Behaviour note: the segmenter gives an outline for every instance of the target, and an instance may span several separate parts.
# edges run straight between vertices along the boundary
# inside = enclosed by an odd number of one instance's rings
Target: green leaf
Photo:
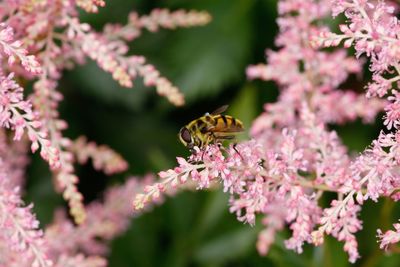
[[[251,124],[255,117],[257,116],[259,107],[258,108],[257,101],[258,96],[257,92],[257,88],[253,85],[247,84],[239,92],[239,93],[235,98],[231,104],[229,110],[231,115],[239,119],[243,122],[246,132],[248,132],[251,126]],[[239,135],[237,139],[242,140],[249,139],[244,135]]]
[[[61,206],[65,203],[60,195],[56,193],[51,182],[52,178],[47,163],[38,155],[34,155],[32,158],[32,163],[28,169],[27,189],[27,193],[24,199],[26,203],[34,203],[33,210],[40,222],[42,227],[52,221],[53,216],[55,209]]]
[[[208,263],[220,263],[237,258],[244,255],[253,248],[257,237],[258,228],[246,226],[237,230],[228,233],[224,233],[220,236],[214,239],[209,242],[198,248],[194,255],[194,260],[201,264]]]
[[[79,66],[65,76],[69,78],[69,84],[64,84],[64,87],[73,88],[78,90],[84,93],[84,95],[100,100],[102,103],[110,105],[118,105],[124,108],[135,111],[142,109],[148,95],[155,94],[155,87],[144,87],[141,79],[134,80],[134,88],[123,88],[113,79],[110,73],[107,73],[98,67],[95,62],[90,61],[83,66]]]
[[[208,192],[206,200],[204,206],[201,211],[197,225],[195,229],[196,234],[201,236],[203,235],[217,225],[217,224],[222,218],[222,217],[228,213],[228,206],[227,208],[229,198],[228,194],[222,192],[221,187],[215,191]],[[233,216],[231,219],[234,220]]]
[[[203,8],[212,14],[213,19],[210,24],[204,27],[190,31],[183,35],[177,36],[178,40],[175,46],[171,47],[170,54],[170,59],[174,66],[183,66],[174,77],[175,84],[179,86],[184,93],[188,103],[192,102],[200,97],[214,95],[225,86],[229,85],[244,78],[244,70],[247,63],[245,59],[249,56],[251,41],[251,8],[254,2],[246,0],[234,1],[223,0],[225,1],[208,1],[209,6]]]

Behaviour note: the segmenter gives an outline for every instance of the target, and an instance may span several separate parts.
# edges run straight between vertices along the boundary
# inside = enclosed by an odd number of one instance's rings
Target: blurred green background
[[[92,62],[65,73],[60,88],[65,96],[61,106],[61,117],[67,120],[69,128],[65,133],[68,137],[75,138],[83,134],[99,144],[107,144],[123,155],[130,165],[130,170],[120,175],[109,177],[94,171],[90,164],[76,168],[81,181],[79,187],[88,202],[98,198],[108,185],[121,183],[128,176],[160,171],[175,166],[175,156],[186,156],[189,152],[177,141],[177,133],[181,126],[193,119],[224,104],[230,104],[229,113],[243,120],[248,129],[252,120],[261,112],[263,103],[275,101],[278,91],[272,82],[248,81],[245,76],[246,65],[265,62],[265,48],[274,48],[273,41],[277,32],[276,19],[276,0],[167,0],[161,1],[113,0],[97,15],[82,14],[82,20],[89,22],[99,31],[107,21],[125,23],[129,12],[135,10],[141,14],[146,14],[156,7],[163,7],[175,10],[180,8],[206,10],[214,17],[208,26],[174,30],[162,30],[157,33],[145,33],[131,44],[131,53],[143,55],[168,78],[184,92],[187,104],[181,108],[174,107],[164,99],[156,95],[154,88],[145,88],[139,78],[135,82],[135,89],[122,88]],[[283,241],[290,233],[286,230],[277,236],[277,241],[267,257],[259,256],[255,248],[257,234],[262,227],[259,222],[254,228],[239,222],[228,211],[228,197],[220,191],[208,192],[185,192],[167,201],[162,205],[132,221],[129,231],[114,240],[110,257],[110,267],[144,266],[201,266],[208,267],[231,266],[350,266],[340,243],[330,238],[320,247],[305,246],[305,252],[299,255],[284,248]],[[354,266],[400,266],[400,257],[396,255],[386,255],[379,250],[376,241],[376,228],[389,229],[400,209],[389,202],[382,201],[378,203],[367,203],[362,212],[365,227],[358,235],[362,258]],[[50,222],[55,207],[65,205],[60,196],[54,193],[46,164],[35,154],[29,169],[28,192],[27,201],[33,201],[39,219],[45,224]],[[335,128],[352,152],[362,151],[377,134],[379,128],[375,125],[362,125],[360,121]]]

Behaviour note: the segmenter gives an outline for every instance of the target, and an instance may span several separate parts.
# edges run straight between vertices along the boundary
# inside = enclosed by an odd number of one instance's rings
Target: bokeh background
[[[182,126],[193,119],[224,104],[230,104],[228,113],[241,119],[248,130],[253,119],[260,113],[265,102],[275,101],[279,91],[272,82],[248,81],[245,75],[246,65],[265,62],[265,48],[274,49],[274,37],[277,33],[276,16],[276,0],[152,0],[113,0],[97,15],[82,13],[82,18],[100,31],[106,22],[125,23],[129,12],[134,10],[142,14],[150,13],[153,8],[188,9],[206,10],[213,16],[212,22],[208,26],[174,30],[162,30],[157,33],[146,32],[131,44],[131,54],[142,54],[168,78],[183,91],[186,97],[186,105],[181,108],[174,107],[164,99],[156,95],[154,88],[145,88],[140,79],[136,79],[134,89],[120,88],[110,75],[103,72],[92,62],[65,73],[60,87],[66,98],[61,105],[61,117],[68,121],[69,128],[65,133],[68,137],[75,138],[82,134],[99,144],[106,144],[122,154],[130,165],[129,171],[110,178],[96,171],[89,164],[77,168],[77,173],[81,180],[79,186],[87,202],[101,197],[102,193],[107,186],[120,183],[130,175],[140,176],[173,167],[177,156],[188,156],[188,151],[178,142],[177,133]],[[277,241],[266,257],[258,255],[255,246],[257,234],[263,226],[259,223],[254,227],[240,223],[228,210],[228,197],[220,190],[206,192],[183,192],[147,213],[133,220],[129,230],[113,241],[110,262],[110,267],[195,266],[213,267],[226,266],[350,266],[340,243],[328,237],[323,246],[316,248],[306,244],[304,253],[299,255],[284,248],[283,240],[290,235],[287,229],[277,236]],[[361,215],[364,220],[364,228],[358,235],[362,259],[352,266],[400,266],[400,257],[395,254],[388,255],[379,250],[375,235],[377,228],[388,229],[398,216],[400,210],[389,201],[382,200],[378,203],[367,202]],[[50,222],[55,208],[66,204],[53,190],[47,165],[37,156],[33,156],[28,178],[27,200],[36,203],[34,209],[43,225]],[[352,152],[356,153],[363,150],[377,134],[381,120],[374,125],[363,125],[358,121],[349,125],[336,126],[332,125]],[[354,78],[348,85],[355,90],[362,90],[363,82]],[[332,194],[324,200],[327,205]],[[240,138],[248,138],[246,133]]]

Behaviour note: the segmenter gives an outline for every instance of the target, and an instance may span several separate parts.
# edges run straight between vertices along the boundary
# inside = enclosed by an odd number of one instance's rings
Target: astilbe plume
[[[160,27],[173,28],[181,26],[186,27],[206,24],[211,18],[207,13],[192,11],[188,12],[182,11],[170,12],[166,10],[156,10],[149,16],[138,17],[136,13],[131,14],[127,26],[113,25],[124,29],[113,31],[95,32],[88,24],[79,22],[77,6],[81,7],[90,12],[96,12],[98,6],[104,6],[104,1],[25,1],[21,2],[9,1],[3,1],[0,5],[0,16],[2,20],[0,36],[1,51],[8,63],[0,74],[4,92],[2,96],[3,117],[2,125],[16,130],[16,139],[20,138],[23,129],[27,129],[29,136],[32,141],[32,150],[36,150],[40,143],[42,156],[47,159],[54,170],[57,187],[69,204],[71,212],[77,223],[85,221],[85,214],[82,202],[83,197],[76,188],[78,180],[74,173],[74,158],[70,151],[71,141],[63,136],[62,132],[67,126],[66,122],[59,118],[57,107],[62,98],[62,94],[57,89],[57,83],[63,69],[70,68],[76,63],[80,64],[84,63],[86,57],[95,60],[101,68],[110,73],[122,86],[131,87],[137,75],[143,76],[145,85],[150,86],[156,86],[160,95],[164,95],[173,103],[177,105],[183,104],[183,95],[151,65],[146,63],[143,56],[127,56],[128,48],[126,41],[133,39],[129,32],[136,32],[135,37],[140,36],[140,29],[148,29],[154,31]],[[13,74],[5,75],[4,71],[12,71],[26,78],[34,78],[34,93],[30,98],[30,102],[23,102],[22,97],[22,89],[13,80]],[[28,55],[27,48],[34,52],[36,56]],[[30,103],[33,103],[34,113]],[[106,26],[107,30],[112,26]]]
[[[370,58],[369,67],[373,74],[372,81],[366,87],[368,97],[376,96],[388,99],[385,108],[384,124],[388,131],[382,130],[377,139],[373,141],[370,148],[353,161],[351,166],[352,174],[344,190],[347,195],[340,205],[347,206],[346,199],[351,204],[355,195],[359,204],[368,199],[377,201],[380,196],[391,197],[395,202],[399,199],[398,195],[399,177],[399,158],[398,154],[399,144],[399,101],[398,82],[400,78],[400,73],[398,52],[399,32],[399,20],[395,15],[396,7],[393,3],[381,1],[333,1],[333,17],[343,12],[348,20],[347,24],[340,25],[340,35],[324,31],[312,39],[314,44],[320,46],[338,46],[343,40],[345,48],[354,45],[357,58],[364,54]],[[378,228],[378,236],[381,243],[380,247],[384,248],[399,241],[398,224],[394,224],[396,231],[389,230],[385,234]],[[362,188],[367,188],[363,193]]]
[[[39,223],[32,212],[31,212],[33,205],[25,205],[21,198],[22,174],[21,169],[16,170],[16,167],[23,169],[27,165],[26,150],[21,149],[21,143],[14,142],[8,138],[3,128],[0,132],[0,150],[1,154],[0,163],[0,226],[2,230],[0,236],[0,266],[28,266],[30,263],[33,266],[51,266],[52,262],[47,255],[47,246],[43,236],[43,232],[38,229]],[[20,160],[21,165],[16,166],[14,160]],[[16,256],[20,253],[24,253],[24,257]]]
[[[46,130],[40,131],[41,123],[32,109],[32,103],[23,99],[23,89],[14,79],[16,75],[12,72],[8,74],[1,68],[0,73],[1,96],[0,97],[1,104],[0,109],[0,118],[1,126],[15,131],[14,140],[20,140],[25,130],[26,130],[32,143],[31,148],[33,152],[37,150],[40,144],[42,157],[47,160],[52,168],[59,168],[58,150],[53,147],[47,138],[47,134]],[[34,56],[28,54],[27,50],[21,47],[22,44],[20,40],[16,40],[14,36],[14,32],[12,28],[4,23],[0,23],[0,58],[6,61],[10,66],[14,65],[16,60],[19,60],[25,71],[33,75],[39,74],[42,70]]]
[[[41,264],[36,266],[70,266],[99,267],[108,266],[105,257],[109,251],[108,245],[111,240],[126,230],[130,223],[132,217],[131,204],[133,200],[132,192],[138,192],[142,191],[144,187],[153,181],[153,177],[150,175],[140,179],[137,177],[131,177],[123,184],[110,188],[105,192],[103,201],[97,201],[93,202],[86,207],[87,213],[87,218],[85,223],[78,225],[74,224],[68,217],[64,210],[61,209],[56,212],[54,221],[47,227],[43,235],[40,230],[39,235],[31,236],[36,238],[27,243],[35,249],[33,246],[41,245],[39,253],[47,252],[40,259],[35,255],[38,260],[46,260],[45,264]],[[31,266],[32,261],[27,257],[20,257],[18,253],[21,249],[17,251],[10,251],[10,246],[3,246],[4,242],[9,239],[4,240],[0,238],[0,252],[2,256],[0,264],[7,264],[3,266]],[[30,231],[30,227],[26,226],[26,231]],[[22,245],[18,242],[18,249]],[[37,229],[37,223],[33,226]],[[5,233],[8,233],[5,227]],[[28,247],[25,249],[32,249]]]
[[[324,233],[344,242],[344,250],[348,253],[350,262],[354,262],[360,257],[355,234],[362,229],[362,221],[357,217],[364,202],[369,199],[377,201],[379,197],[390,197],[397,202],[399,198],[399,119],[398,104],[400,95],[396,90],[400,75],[398,55],[398,20],[394,15],[395,7],[382,1],[345,1],[283,0],[278,2],[279,17],[277,21],[280,31],[276,41],[279,51],[266,51],[267,63],[250,66],[246,72],[250,79],[274,80],[282,90],[277,102],[264,104],[265,112],[254,121],[250,131],[252,139],[238,144],[236,151],[232,146],[224,150],[214,144],[192,155],[188,160],[178,157],[178,166],[173,169],[159,173],[160,181],[145,188],[144,192],[135,197],[134,209],[141,209],[161,196],[168,188],[178,188],[189,180],[195,181],[199,188],[207,188],[214,182],[222,183],[225,192],[231,194],[230,211],[237,215],[238,220],[254,224],[257,214],[262,214],[262,223],[266,226],[259,235],[257,246],[260,253],[266,254],[274,241],[276,233],[287,225],[293,234],[285,242],[286,247],[301,253],[304,243],[319,245],[324,242]],[[386,111],[384,126],[393,132],[382,131],[376,140],[359,156],[351,156],[335,132],[329,129],[328,124],[340,124],[360,118],[365,122],[372,122],[379,111]],[[364,54],[370,58],[369,67],[373,74],[373,82],[366,85],[367,93],[363,94],[337,88],[352,74],[361,75],[363,60],[359,58]],[[343,12],[348,19],[347,24],[340,25],[341,34],[331,33],[321,20],[331,13],[335,16]],[[395,224],[395,231],[390,230],[385,233],[378,229],[378,235],[383,248],[400,240],[399,224]],[[344,49],[329,51],[318,48],[322,46],[338,46],[342,40],[346,48],[354,44],[357,58],[349,57]],[[327,207],[323,207],[317,202],[325,192],[334,192],[338,197]]]
[[[76,225],[67,218],[63,209],[57,212],[53,223],[48,226],[45,232],[45,237],[48,241],[49,252],[50,258],[59,259],[63,257],[71,257],[80,254],[91,257],[98,256],[105,256],[108,251],[108,242],[126,230],[129,225],[132,216],[131,203],[133,200],[132,192],[141,192],[145,186],[153,181],[153,177],[150,175],[139,180],[137,177],[130,177],[124,184],[110,188],[105,192],[103,201],[97,201],[92,203],[87,206],[87,218],[84,224]]]
[[[95,31],[89,24],[80,22],[79,9],[94,13],[106,5],[104,0],[39,0],[5,0],[0,2],[0,212],[0,266],[37,267],[59,266],[102,267],[108,265],[104,256],[107,250],[106,241],[110,240],[127,228],[132,216],[129,202],[125,202],[134,190],[140,191],[148,179],[139,182],[136,178],[129,179],[126,184],[107,192],[104,202],[94,202],[86,208],[83,203],[83,196],[77,189],[78,178],[75,173],[75,164],[85,164],[90,158],[95,169],[110,175],[127,170],[128,164],[120,155],[107,146],[88,142],[84,136],[73,141],[62,133],[69,126],[59,115],[58,106],[64,96],[57,86],[63,72],[90,59],[94,60],[100,68],[109,73],[122,86],[131,88],[137,76],[142,76],[145,86],[155,86],[159,95],[165,96],[171,103],[178,106],[184,103],[183,96],[178,89],[141,55],[130,55],[128,43],[138,37],[144,29],[154,32],[161,28],[171,29],[204,25],[210,21],[210,15],[206,12],[158,9],[153,10],[150,15],[139,16],[136,12],[132,12],[126,25],[109,24],[100,32]],[[68,203],[74,223],[62,211],[58,212],[53,224],[44,231],[39,228],[39,223],[32,211],[33,204],[25,204],[22,198],[29,145],[33,153],[40,149],[40,155],[48,162],[54,178],[55,189],[60,192]],[[27,95],[22,86],[33,83],[33,94]]]
[[[98,171],[103,171],[105,174],[110,175],[124,171],[128,168],[128,163],[117,153],[104,144],[99,146],[92,142],[87,142],[87,140],[84,136],[80,136],[74,141],[71,146],[71,151],[75,156],[80,164],[85,164],[91,157],[93,164],[94,168]]]

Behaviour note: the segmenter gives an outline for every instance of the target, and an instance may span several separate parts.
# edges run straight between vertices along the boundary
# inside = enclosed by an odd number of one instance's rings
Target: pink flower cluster
[[[399,40],[399,20],[395,15],[396,5],[382,1],[357,1],[333,1],[333,17],[343,12],[348,20],[347,24],[340,25],[340,34],[336,34],[325,31],[321,31],[313,40],[314,44],[320,46],[337,46],[344,40],[344,46],[348,47],[353,44],[356,51],[356,56],[365,55],[370,58],[369,68],[373,74],[372,81],[366,85],[367,92],[365,96],[370,97],[376,96],[388,99],[385,108],[384,124],[389,131],[381,131],[377,139],[372,142],[371,147],[365,150],[363,154],[354,160],[351,165],[352,174],[349,178],[343,191],[347,194],[348,204],[343,200],[343,205],[350,205],[354,196],[359,204],[368,199],[377,201],[380,196],[390,197],[395,201],[399,200],[398,189],[400,183],[398,170],[399,156],[399,133],[398,129],[399,123],[399,99],[400,95],[398,91],[400,76],[398,44]],[[398,232],[389,230],[385,233],[378,229],[378,235],[381,242],[381,248],[386,247],[390,244],[397,243],[400,236]],[[398,223],[393,226],[398,230]]]
[[[5,70],[0,69],[0,88],[1,92],[0,97],[0,123],[3,128],[8,128],[15,131],[14,140],[20,140],[26,129],[32,143],[31,148],[34,153],[37,150],[40,144],[42,157],[48,161],[51,167],[55,168],[59,167],[58,151],[51,144],[47,137],[47,133],[45,130],[41,131],[39,129],[42,125],[36,114],[33,112],[31,102],[24,100],[23,89],[14,79],[16,74],[12,72],[6,75]],[[42,70],[39,64],[36,60],[34,56],[28,54],[27,50],[21,47],[22,43],[14,38],[14,32],[12,28],[1,22],[0,27],[0,51],[1,58],[6,60],[11,68],[18,59],[22,67],[29,73],[33,75],[38,75]]]
[[[77,160],[80,164],[85,164],[88,160],[90,158],[95,169],[99,171],[103,171],[105,174],[110,175],[124,171],[128,168],[128,163],[117,153],[105,145],[98,146],[93,142],[87,142],[87,139],[83,136],[81,136],[72,143],[71,150],[76,156]]]
[[[129,42],[139,36],[143,30],[156,31],[160,28],[171,29],[204,25],[210,21],[210,15],[205,12],[179,10],[172,12],[162,9],[155,9],[150,15],[140,16],[132,12],[126,25],[106,25],[103,31],[98,32],[79,20],[80,9],[95,13],[106,4],[103,0],[5,0],[0,2],[0,209],[0,266],[15,267],[31,266],[36,267],[62,266],[101,267],[108,265],[104,255],[107,249],[107,242],[126,229],[131,218],[130,201],[132,191],[140,191],[150,178],[140,182],[135,178],[129,179],[126,184],[109,190],[106,194],[104,202],[95,202],[85,207],[82,194],[78,191],[77,184],[79,180],[75,173],[75,164],[85,164],[90,159],[95,169],[109,175],[125,171],[129,164],[108,146],[89,142],[83,137],[73,140],[62,133],[69,126],[59,115],[58,106],[63,97],[58,87],[58,82],[64,71],[84,62],[88,58],[96,61],[100,68],[109,73],[121,86],[132,87],[137,76],[143,77],[146,86],[155,86],[158,93],[176,105],[182,105],[184,101],[183,95],[168,79],[164,77],[140,55],[128,55]],[[32,211],[33,204],[26,205],[22,200],[29,145],[33,153],[40,149],[40,155],[48,162],[54,178],[55,190],[59,191],[67,202],[73,221],[61,210],[53,223],[44,231],[39,228],[39,223]],[[33,93],[28,96],[22,86],[33,84]]]
[[[301,253],[305,243],[317,243],[314,230],[318,225],[327,220],[336,212],[333,207],[324,209],[317,204],[324,191],[338,192],[343,186],[349,173],[348,166],[350,160],[346,154],[346,150],[340,142],[337,135],[324,129],[323,125],[316,123],[316,118],[307,108],[303,107],[299,128],[266,131],[256,136],[252,140],[240,143],[236,147],[231,146],[227,149],[222,149],[217,145],[212,145],[203,151],[199,151],[188,159],[178,158],[179,167],[159,173],[161,181],[145,187],[143,193],[137,195],[134,202],[134,210],[139,210],[156,201],[167,191],[175,190],[181,188],[190,181],[195,183],[199,189],[205,189],[221,182],[224,191],[230,194],[230,211],[236,214],[238,220],[254,225],[256,221],[256,215],[261,213],[264,217],[263,222],[266,228],[260,234],[257,246],[261,254],[266,254],[274,240],[276,232],[283,229],[286,223],[292,231],[292,236],[284,242],[286,247]],[[360,207],[353,202],[353,206],[346,205],[347,212],[340,212],[340,220],[335,220],[326,231],[340,240],[345,242],[353,262],[358,256],[354,233],[361,228],[361,222],[357,219],[356,215]],[[347,224],[353,222],[353,226]]]
[[[267,63],[250,66],[247,70],[248,77],[275,81],[282,90],[276,103],[265,103],[265,112],[254,121],[250,131],[253,139],[236,145],[238,152],[231,147],[223,149],[216,145],[212,145],[192,155],[189,160],[178,158],[178,167],[159,173],[161,181],[146,187],[144,193],[137,195],[134,204],[135,209],[140,209],[159,198],[166,189],[179,188],[188,181],[194,181],[199,189],[208,188],[215,183],[222,183],[225,192],[230,194],[230,211],[237,215],[238,220],[254,224],[257,213],[261,215],[265,229],[260,232],[257,247],[261,254],[266,254],[278,231],[287,224],[293,235],[285,241],[286,247],[301,253],[304,243],[319,245],[323,243],[325,233],[344,243],[344,250],[349,254],[349,261],[353,263],[360,257],[355,234],[362,229],[362,222],[358,216],[364,202],[369,199],[377,201],[379,197],[389,197],[396,201],[400,199],[399,190],[400,134],[398,130],[400,123],[400,95],[397,90],[400,78],[399,51],[399,22],[394,13],[397,7],[383,1],[359,0],[281,0],[278,4],[279,17],[277,21],[280,31],[276,39],[277,51],[267,50]],[[372,122],[379,111],[385,111],[384,123],[386,127],[364,152],[357,156],[349,154],[336,132],[329,129],[329,124],[340,124],[360,118],[365,122]],[[371,83],[366,84],[366,94],[338,87],[353,73],[360,77],[364,60],[360,59],[362,54],[370,58],[369,67],[373,74]],[[335,16],[343,12],[347,19],[346,24],[340,25],[341,34],[332,33],[322,22],[331,13]],[[382,249],[398,242],[400,238],[399,224],[394,224],[395,230],[384,232],[377,230]],[[327,50],[318,48],[338,45],[343,41],[346,49],[354,44],[357,58],[349,57],[345,49]],[[318,201],[325,192],[334,192],[338,197],[328,206],[320,206]]]
[[[26,155],[26,144],[15,142],[8,137],[4,131],[0,132],[0,150],[2,157],[0,161],[0,226],[2,230],[0,233],[0,266],[36,266],[51,266],[52,262],[47,255],[47,249],[45,241],[43,237],[43,232],[39,229],[39,223],[32,212],[31,212],[33,205],[24,205],[21,196],[21,187],[23,184],[23,170],[26,166],[28,162]],[[25,257],[18,256],[17,253],[23,253]],[[20,265],[13,263],[19,259]],[[18,159],[18,165],[15,163]]]
[[[101,33],[79,20],[79,8],[94,13],[106,3],[102,0],[23,0],[3,0],[0,4],[0,139],[0,266],[30,266],[34,267],[67,266],[106,267],[107,243],[127,228],[132,215],[131,202],[138,214],[142,209],[162,200],[163,196],[194,185],[201,190],[221,185],[224,192],[230,195],[229,208],[239,221],[254,225],[259,215],[264,228],[259,234],[257,248],[261,254],[267,254],[276,234],[287,226],[292,234],[284,243],[287,248],[302,253],[304,244],[322,245],[326,234],[342,242],[351,263],[360,257],[355,234],[362,229],[363,222],[357,217],[365,201],[386,197],[399,201],[400,123],[400,108],[399,21],[395,14],[398,7],[394,4],[372,0],[279,0],[278,17],[279,34],[276,39],[277,50],[266,50],[267,63],[247,67],[248,79],[272,80],[281,88],[277,102],[265,104],[263,113],[254,121],[250,131],[251,139],[226,148],[214,143],[202,150],[197,148],[189,159],[177,157],[178,167],[159,173],[160,180],[155,182],[151,175],[142,181],[132,177],[123,185],[107,190],[103,201],[95,201],[85,207],[82,194],[77,189],[78,178],[75,173],[75,164],[86,164],[90,159],[95,169],[109,175],[125,171],[129,164],[108,146],[95,144],[83,137],[73,140],[62,133],[69,126],[59,115],[58,106],[63,97],[57,86],[63,71],[91,59],[122,86],[131,88],[137,76],[142,77],[146,86],[155,86],[158,93],[177,106],[184,104],[184,98],[178,89],[141,55],[129,55],[128,42],[135,40],[144,30],[154,32],[161,28],[171,29],[203,25],[211,20],[206,12],[156,9],[148,15],[140,16],[134,12],[130,14],[126,25],[108,24]],[[68,203],[74,222],[70,220],[64,210],[58,211],[52,224],[42,231],[32,210],[33,204],[25,204],[22,199],[28,147],[34,152],[38,149],[53,173],[55,188]],[[329,125],[350,122],[360,118],[366,123],[374,121],[376,113],[384,111],[384,130],[360,155],[352,156]],[[361,78],[364,61],[361,56],[369,58],[369,69],[372,73],[372,81],[366,85],[366,94],[342,86],[351,74]],[[380,248],[386,248],[400,241],[400,224],[396,223],[393,230],[378,230]],[[333,33],[322,23],[330,14],[337,16],[343,12],[347,22],[339,26],[340,33]],[[328,206],[321,206],[319,200],[327,191],[338,195]],[[348,56],[346,49],[325,50],[343,43],[345,48],[354,47],[357,57]],[[32,80],[34,92],[27,97],[22,86]]]
[[[78,180],[74,173],[74,157],[70,140],[61,133],[67,126],[66,122],[59,118],[57,107],[63,96],[57,89],[57,81],[61,76],[61,70],[72,67],[74,63],[82,64],[87,56],[96,61],[101,68],[110,73],[122,86],[131,87],[133,79],[138,75],[143,76],[146,86],[156,86],[159,94],[165,96],[173,103],[177,105],[183,104],[183,95],[151,65],[145,63],[145,59],[140,56],[127,56],[128,48],[126,41],[134,38],[127,38],[128,32],[136,32],[135,36],[139,35],[142,28],[154,31],[159,27],[175,28],[181,26],[186,27],[206,24],[211,18],[207,13],[193,11],[187,12],[183,11],[171,12],[164,10],[156,10],[149,16],[140,17],[132,14],[129,23],[125,26],[115,25],[119,30],[109,31],[111,26],[107,26],[105,32],[94,32],[89,25],[79,21],[77,6],[89,12],[96,12],[98,7],[104,5],[104,1],[62,1],[3,1],[0,5],[0,16],[3,21],[0,25],[0,54],[8,63],[0,73],[1,91],[1,126],[15,130],[15,139],[19,140],[26,129],[34,151],[41,147],[41,154],[50,164],[55,173],[57,188],[68,202],[75,220],[79,223],[84,221],[85,214],[81,196],[76,187]],[[34,93],[27,102],[23,98],[23,90],[14,80],[15,75],[25,78],[34,79]],[[122,170],[126,168],[126,164],[119,158],[109,154],[110,158],[103,159],[103,164],[96,160],[95,165],[104,164],[109,160],[115,160],[116,168]],[[104,166],[106,173],[112,173],[114,168],[108,164]],[[29,55],[27,49],[34,52],[35,56]],[[102,156],[107,151],[102,150]]]
[[[108,242],[126,230],[129,225],[132,216],[131,203],[133,200],[132,192],[140,192],[145,186],[153,181],[153,176],[148,176],[141,180],[136,177],[129,178],[125,184],[110,188],[106,191],[102,202],[98,201],[91,203],[86,207],[87,213],[87,218],[84,224],[76,225],[67,218],[66,214],[63,210],[59,210],[56,215],[53,223],[47,227],[43,237],[48,241],[48,253],[50,258],[59,260],[65,258],[71,259],[77,255],[85,255],[89,258],[101,259],[103,263],[94,266],[104,266],[106,262],[104,258],[108,251]]]

